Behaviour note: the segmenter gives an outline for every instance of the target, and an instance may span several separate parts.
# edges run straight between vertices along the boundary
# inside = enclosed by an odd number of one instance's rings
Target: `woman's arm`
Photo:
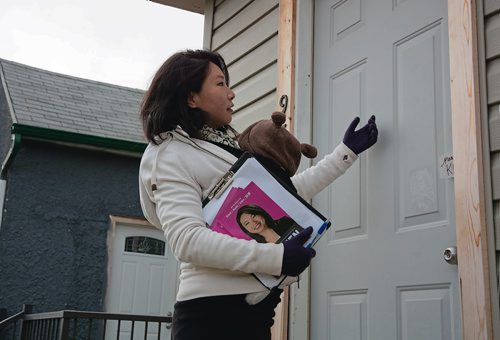
[[[300,194],[304,199],[308,200],[318,193],[346,171],[358,157],[358,155],[372,146],[377,142],[378,136],[378,130],[375,117],[373,114],[364,126],[357,130],[356,129],[360,121],[360,117],[355,117],[348,127],[344,135],[343,142],[335,148],[333,152],[325,157],[316,165],[305,170],[292,178],[292,181]]]
[[[327,155],[315,165],[308,168],[292,177],[291,179],[298,192],[299,195],[306,200],[310,199],[330,184],[337,178],[343,174],[354,162],[358,157],[355,153],[350,150],[343,142],[335,148],[333,152]]]
[[[184,154],[180,156],[176,153],[163,151],[157,162],[156,174],[157,178],[157,189],[152,193],[155,206],[155,214],[174,255],[178,260],[200,266],[251,273],[256,272],[277,275],[281,273],[283,253],[283,245],[265,244],[235,238],[212,231],[206,226],[202,216],[202,190],[199,183],[201,176],[205,177],[215,173],[216,165],[192,154]],[[147,186],[148,179],[148,169],[152,167],[145,156],[141,165],[141,185]],[[142,195],[141,200],[150,199],[147,195]],[[198,165],[193,167],[193,162]]]

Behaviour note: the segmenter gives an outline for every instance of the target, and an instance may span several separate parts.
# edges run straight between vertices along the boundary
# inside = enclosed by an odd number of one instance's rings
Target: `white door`
[[[105,311],[111,313],[121,313],[147,315],[166,316],[173,311],[177,281],[177,262],[170,252],[163,235],[162,231],[144,226],[132,226],[121,223],[117,223],[114,230],[114,237],[112,237],[108,273],[108,284]],[[129,339],[132,327],[131,322],[122,322],[120,326],[120,338]],[[144,338],[145,324],[137,321],[134,325],[134,338]],[[148,339],[158,339],[158,323],[148,324]],[[109,321],[106,332],[109,338],[116,338],[117,322]],[[161,330],[161,339],[170,339],[170,330],[162,323]]]
[[[354,116],[360,115],[364,124],[372,113],[376,115],[379,128],[379,142],[363,155],[346,174],[314,200],[314,205],[332,219],[333,229],[318,243],[318,255],[312,265],[311,294],[311,339],[368,339],[377,340],[410,339],[417,340],[460,339],[460,311],[457,282],[457,267],[443,261],[443,250],[455,244],[453,179],[440,172],[445,166],[444,157],[452,154],[449,91],[447,9],[446,0],[317,0],[315,4],[314,43],[313,142],[322,151],[330,150],[342,139],[345,129]]]

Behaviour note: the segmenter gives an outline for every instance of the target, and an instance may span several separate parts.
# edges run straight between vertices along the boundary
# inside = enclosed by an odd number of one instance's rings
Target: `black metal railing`
[[[26,314],[30,314],[32,311],[32,305],[27,305],[25,304],[20,312],[4,319],[0,321],[0,340],[7,339],[17,339],[22,338],[21,334],[22,330],[22,325],[23,319]]]
[[[24,306],[23,311],[0,322],[0,339],[25,340],[65,340],[130,339],[166,339],[172,320],[172,316],[160,316],[125,314],[117,314],[97,312],[74,311],[70,310],[44,313],[31,314],[31,306]]]

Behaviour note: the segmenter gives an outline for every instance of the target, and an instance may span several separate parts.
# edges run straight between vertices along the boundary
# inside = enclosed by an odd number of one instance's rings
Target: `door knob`
[[[444,260],[449,264],[455,265],[458,263],[457,250],[457,249],[454,245],[453,247],[449,247],[444,250],[443,255]]]

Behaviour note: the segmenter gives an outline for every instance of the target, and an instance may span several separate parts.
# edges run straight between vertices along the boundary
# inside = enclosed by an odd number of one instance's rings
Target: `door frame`
[[[494,282],[492,278],[496,274],[489,264],[488,236],[487,213],[486,206],[492,203],[487,200],[484,178],[485,170],[483,159],[480,100],[481,95],[479,85],[479,67],[477,37],[478,33],[476,11],[476,0],[448,0],[448,16],[451,94],[452,127],[455,173],[455,205],[457,244],[460,259],[458,264],[460,295],[462,335],[463,339],[493,339],[492,313],[492,307],[496,310],[499,306],[492,306],[490,282]],[[294,98],[291,102],[299,114],[291,115],[291,124],[299,140],[312,142],[312,100],[314,5],[314,0],[283,0],[279,3],[292,3],[297,13],[292,19],[296,28],[295,57],[284,57],[295,61],[295,79],[291,78],[292,88],[300,89],[301,95]],[[310,276],[308,271],[302,274],[300,288],[294,287],[290,290],[289,327],[289,340],[309,339],[310,293]],[[280,23],[287,18],[280,17]],[[287,41],[279,41],[280,46]],[[285,53],[280,48],[278,53]]]

